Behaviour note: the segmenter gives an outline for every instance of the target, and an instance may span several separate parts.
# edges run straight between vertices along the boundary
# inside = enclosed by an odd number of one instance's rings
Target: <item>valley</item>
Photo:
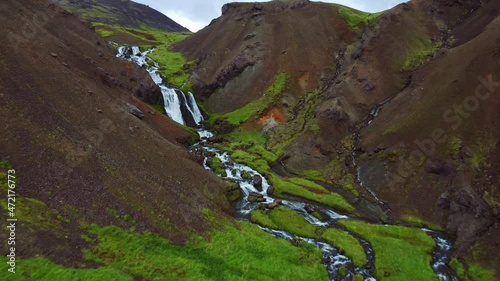
[[[428,0],[407,2],[381,13],[371,14],[330,3],[279,0],[263,3],[229,3],[222,8],[222,16],[200,31],[193,34],[163,18],[163,27],[133,17],[154,13],[142,7],[131,16],[121,10],[118,22],[103,10],[117,11],[112,0],[90,2],[82,6],[66,0],[70,13],[49,2],[2,3],[2,19],[14,18],[5,12],[13,9],[34,15],[45,10],[48,21],[37,24],[34,40],[0,56],[5,74],[0,84],[3,126],[0,144],[2,174],[14,168],[19,175],[17,216],[22,237],[15,275],[3,270],[0,276],[17,280],[240,280],[496,280],[498,274],[498,168],[499,154],[497,81],[500,70],[498,58],[498,3],[465,1],[460,5]],[[490,95],[470,105],[478,88],[489,90]],[[11,38],[16,26],[7,24],[6,34]],[[460,118],[446,117],[451,107]],[[461,103],[468,113],[455,111]],[[8,181],[1,181],[2,189],[8,190]],[[93,23],[81,22],[79,16]]]

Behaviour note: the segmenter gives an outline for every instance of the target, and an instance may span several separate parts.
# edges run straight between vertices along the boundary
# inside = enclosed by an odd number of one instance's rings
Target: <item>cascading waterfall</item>
[[[220,176],[237,182],[244,195],[236,206],[240,218],[249,221],[249,214],[261,204],[269,204],[276,200],[268,194],[269,184],[261,174],[249,167],[235,162],[231,159],[228,153],[220,150],[209,145],[207,140],[215,135],[204,129],[198,130],[201,141],[190,148],[194,150],[201,151],[204,156],[203,167],[208,170],[212,170],[207,163],[207,154],[210,153],[219,158],[225,167],[225,174]],[[169,87],[164,83],[164,79],[158,71],[159,65],[146,56],[154,51],[154,47],[142,53],[139,47],[135,46],[129,47],[125,46],[119,48],[117,57],[133,62],[146,69],[155,83],[159,85],[164,98],[166,114],[173,120],[182,124],[192,123],[199,126],[203,120],[201,112],[195,101],[194,95],[190,92],[186,95],[179,90]],[[331,279],[346,281],[351,280],[356,273],[363,276],[365,281],[377,281],[374,277],[374,264],[375,256],[370,244],[365,240],[346,231],[358,240],[365,251],[368,262],[363,268],[355,267],[353,263],[349,258],[342,254],[332,245],[315,239],[300,237],[282,230],[271,229],[259,226],[263,230],[276,237],[293,241],[298,239],[317,246],[324,254],[323,261]],[[451,245],[440,233],[427,229],[423,229],[436,240],[436,248],[433,254],[432,267],[438,276],[440,281],[455,281],[459,280],[447,265]],[[306,219],[310,224],[320,227],[335,227],[338,220],[343,219],[349,219],[349,217],[322,206],[312,204],[314,209],[326,215],[327,219],[323,221],[310,214],[306,209],[306,203],[288,200],[282,200],[282,205],[295,211]],[[246,171],[251,177],[258,176],[262,178],[262,186],[261,190],[256,189],[252,179],[245,179],[241,176]],[[340,277],[339,267],[344,267],[348,270],[346,276]],[[260,202],[252,202],[249,198],[256,195],[261,197]],[[380,111],[378,106],[372,113],[373,118]],[[369,188],[366,187],[377,201],[381,202]],[[356,156],[353,150],[353,161],[356,167]],[[152,62],[153,66],[147,63]]]
[[[152,79],[160,88],[163,96],[165,112],[174,121],[183,125],[198,127],[204,119],[192,93],[189,91],[187,96],[181,91],[166,85],[162,76],[159,72],[159,64],[150,59],[147,55],[154,51],[154,47],[144,52],[141,52],[139,47],[135,46],[123,46],[119,47],[117,57],[133,62],[142,67],[145,67]],[[151,66],[148,61],[152,62]]]

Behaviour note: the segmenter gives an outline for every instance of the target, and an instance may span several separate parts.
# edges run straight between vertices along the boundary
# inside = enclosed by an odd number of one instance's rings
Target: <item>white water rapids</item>
[[[218,176],[237,182],[242,192],[242,197],[236,204],[239,218],[249,221],[249,214],[262,204],[266,205],[276,200],[268,193],[270,186],[267,180],[260,173],[245,165],[234,162],[227,152],[222,151],[210,145],[208,140],[215,134],[203,129],[199,129],[200,142],[192,146],[191,150],[201,152],[204,157],[203,165],[205,169],[212,170],[207,163],[208,155],[219,158],[225,170],[225,174]],[[189,92],[187,96],[179,90],[168,86],[159,72],[159,64],[146,56],[155,50],[153,48],[141,53],[140,48],[135,46],[129,47],[125,46],[119,48],[117,57],[133,62],[146,69],[155,83],[160,87],[163,95],[165,112],[173,120],[181,124],[186,124],[186,118],[191,118],[199,128],[203,119],[201,112],[197,105],[193,94]],[[350,281],[356,273],[362,275],[365,281],[377,281],[374,277],[375,261],[375,256],[370,244],[365,240],[346,231],[357,239],[364,249],[368,262],[363,268],[355,267],[350,259],[341,253],[334,246],[319,240],[300,237],[282,230],[270,229],[258,226],[275,237],[283,238],[292,241],[301,240],[315,245],[324,252],[323,261],[328,272],[331,280]],[[433,253],[433,260],[431,265],[440,281],[459,281],[452,270],[446,265],[452,245],[440,233],[427,229],[422,229],[430,234],[436,242],[436,248]],[[336,227],[336,221],[340,219],[351,219],[347,216],[336,212],[321,205],[307,204],[326,216],[326,220],[321,220],[312,215],[306,208],[306,203],[289,200],[282,200],[282,205],[295,211],[306,219],[309,223],[318,227]],[[253,176],[261,177],[263,183],[259,189],[254,186]],[[346,275],[342,277],[339,272],[340,267],[344,267],[348,270]],[[250,197],[259,198],[258,202],[251,202]],[[243,178],[243,173],[247,173],[251,177]],[[377,110],[371,115],[376,116]],[[356,157],[353,153],[353,162]],[[371,194],[377,199],[375,193]]]

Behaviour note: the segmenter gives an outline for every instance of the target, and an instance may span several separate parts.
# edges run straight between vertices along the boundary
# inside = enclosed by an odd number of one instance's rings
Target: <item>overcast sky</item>
[[[265,2],[267,1],[245,0],[232,1],[224,0],[132,0],[136,2],[146,4],[155,9],[165,14],[173,20],[194,32],[195,32],[209,24],[211,20],[220,16],[223,4],[231,2]],[[405,2],[406,1],[394,0],[384,0],[380,1],[376,0],[324,0],[320,2],[338,3],[360,10],[368,12],[377,12],[391,8],[400,3]]]

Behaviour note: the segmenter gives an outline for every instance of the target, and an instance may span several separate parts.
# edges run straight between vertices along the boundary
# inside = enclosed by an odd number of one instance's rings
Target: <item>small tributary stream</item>
[[[198,132],[200,136],[200,141],[189,148],[192,152],[201,154],[204,158],[203,167],[208,170],[212,170],[207,163],[209,157],[216,157],[221,160],[221,165],[225,170],[224,174],[218,174],[223,178],[237,183],[241,189],[242,195],[240,199],[236,204],[239,219],[250,221],[250,213],[254,210],[278,201],[270,193],[270,185],[264,176],[248,166],[233,161],[228,153],[213,146],[210,141],[214,134],[198,127]],[[146,56],[155,50],[153,49],[141,52],[139,48],[134,46],[130,47],[119,47],[118,57],[133,62],[147,69],[155,83],[159,85],[162,91],[167,115],[175,121],[182,124],[201,124],[203,118],[192,93],[185,94],[178,90],[168,86],[164,79],[158,71],[159,65]],[[369,242],[358,236],[346,231],[359,241],[365,252],[368,261],[364,267],[356,267],[350,259],[344,255],[333,245],[329,244],[322,240],[300,237],[282,230],[270,229],[258,226],[275,237],[286,239],[293,242],[302,241],[315,245],[324,252],[323,262],[329,274],[331,280],[341,280],[346,281],[351,280],[355,274],[363,275],[365,281],[374,281],[375,255]],[[331,227],[342,229],[336,222],[341,219],[352,219],[348,216],[337,212],[322,205],[290,200],[279,200],[280,204],[300,214],[306,221],[315,226],[324,228]],[[438,276],[440,281],[458,281],[452,270],[446,265],[451,248],[451,244],[440,233],[425,229],[436,241],[436,246],[433,256],[432,267]],[[321,220],[310,213],[310,207],[324,215],[325,219]],[[341,276],[339,270],[343,266],[347,271],[347,275]],[[256,187],[254,179],[259,178],[262,182]],[[251,176],[243,177],[244,173]]]

